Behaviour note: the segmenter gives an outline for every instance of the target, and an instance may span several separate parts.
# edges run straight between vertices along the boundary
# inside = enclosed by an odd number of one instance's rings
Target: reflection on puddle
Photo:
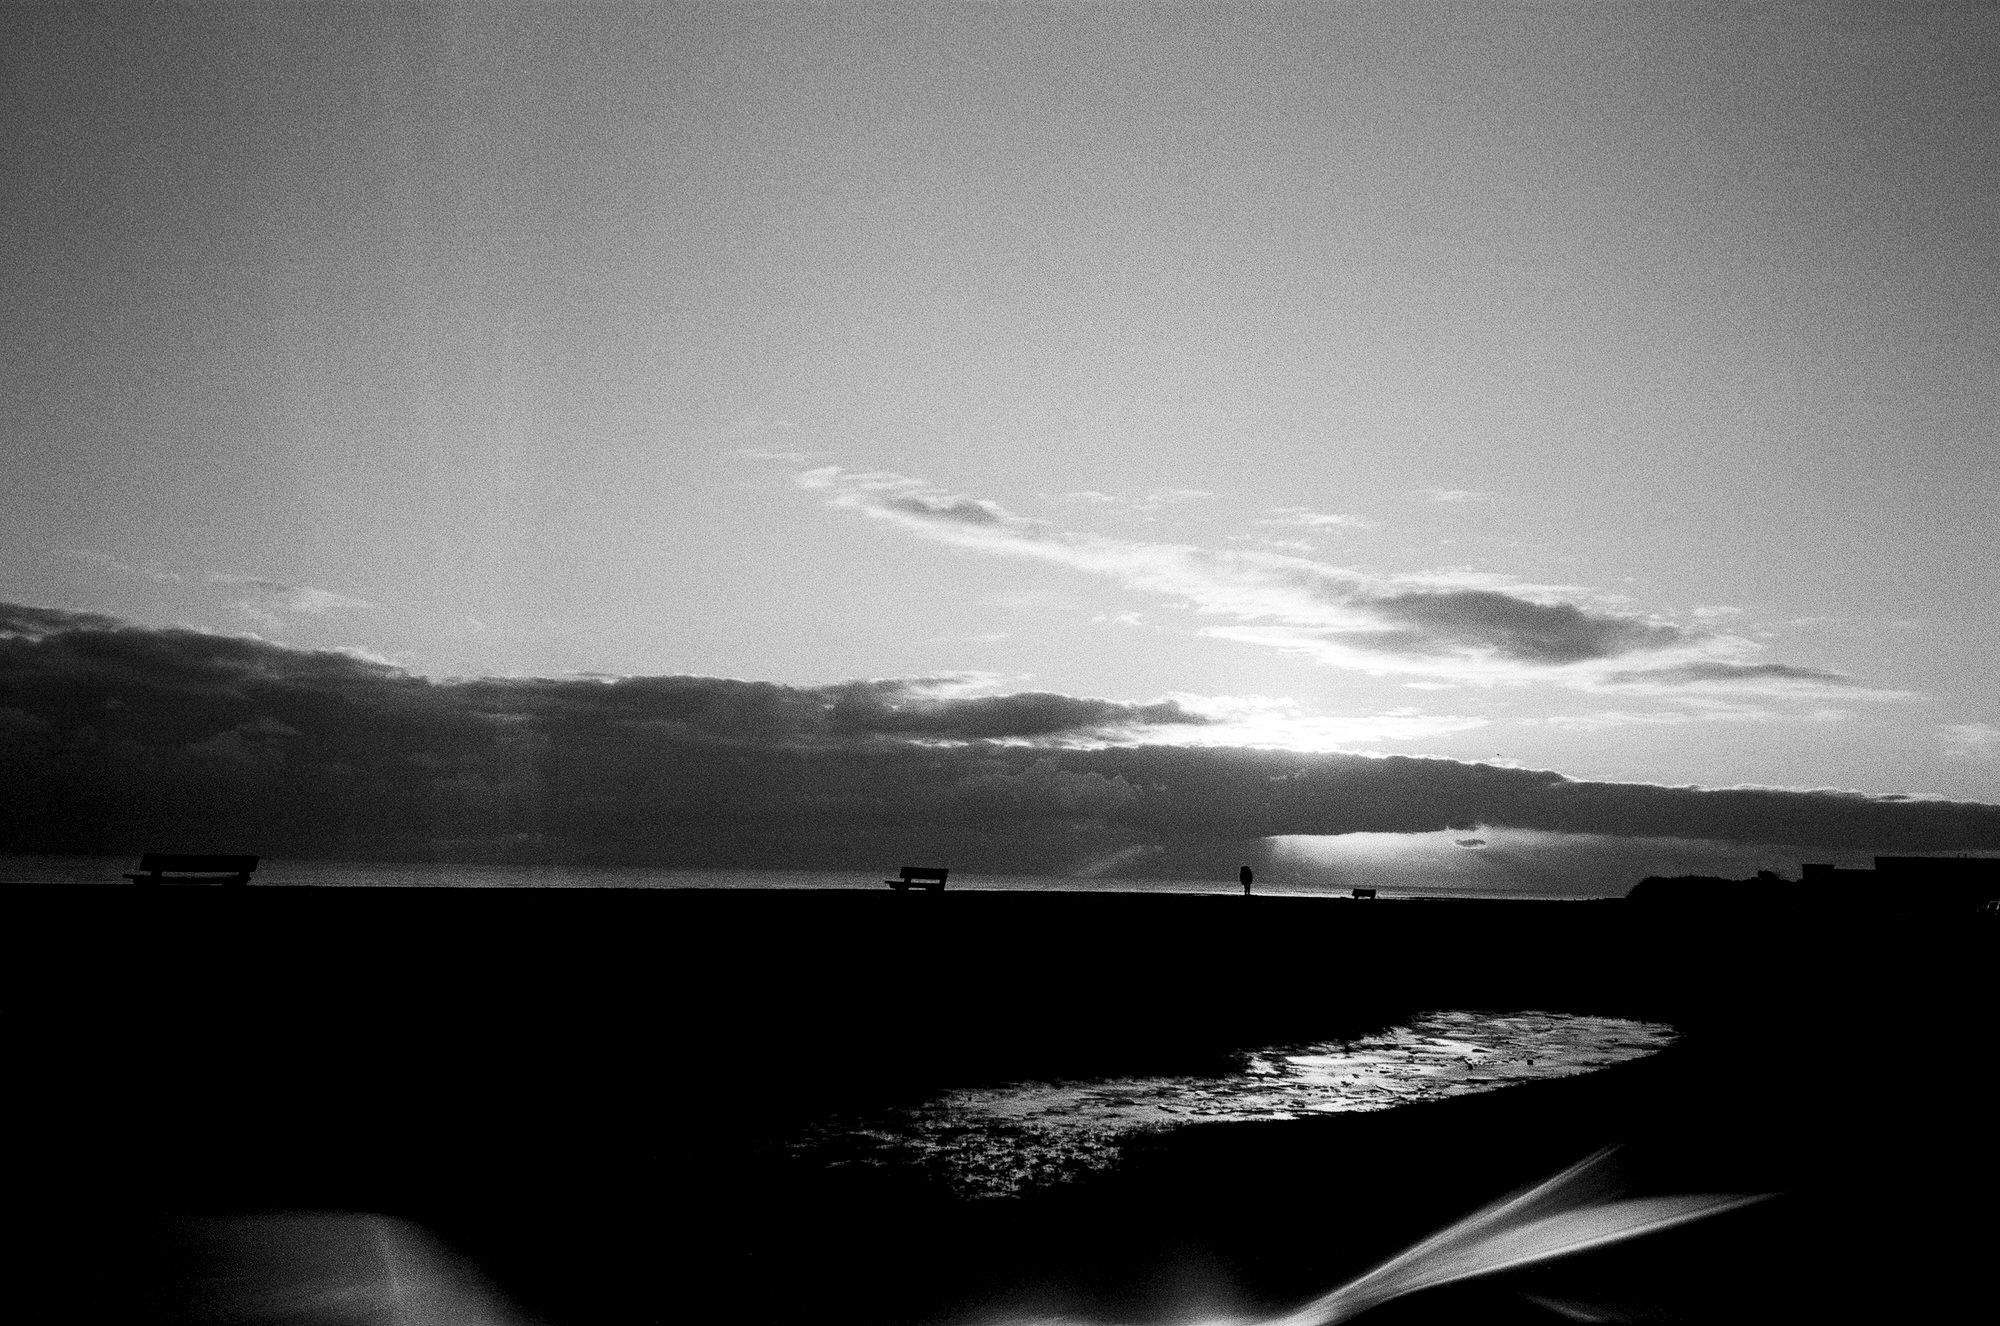
[[[1441,1011],[1369,1037],[1326,1044],[1261,1049],[1242,1055],[1238,1072],[1222,1077],[1158,1077],[1024,1083],[948,1092],[914,1108],[828,1122],[794,1145],[827,1164],[904,1165],[934,1174],[963,1196],[1007,1195],[1109,1168],[1117,1161],[1119,1145],[1135,1134],[1209,1121],[1291,1119],[1318,1113],[1370,1110],[1491,1090],[1521,1081],[1573,1075],[1643,1057],[1666,1047],[1676,1037],[1669,1026],[1612,1018],[1528,1012],[1504,1014]]]

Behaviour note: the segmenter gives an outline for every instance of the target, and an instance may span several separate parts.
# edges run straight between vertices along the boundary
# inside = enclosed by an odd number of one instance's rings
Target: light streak
[[[1603,1149],[1543,1181],[1462,1218],[1353,1279],[1288,1312],[1268,1318],[1216,1318],[1200,1320],[1194,1326],[1332,1326],[1407,1294],[1532,1265],[1633,1239],[1758,1203],[1775,1194],[1693,1194],[1627,1199],[1616,1194],[1606,1163],[1617,1148]],[[1011,1321],[1007,1326],[1077,1326],[1077,1322],[1056,1315]],[[1562,1305],[1574,1314],[1581,1305]]]
[[[1289,1313],[1264,1321],[1257,1326],[1330,1326],[1390,1300],[1414,1292],[1531,1265],[1659,1232],[1765,1200],[1771,1194],[1692,1194],[1633,1199],[1607,1199],[1603,1194],[1603,1168],[1616,1148],[1606,1148],[1530,1188],[1473,1213],[1361,1275]]]

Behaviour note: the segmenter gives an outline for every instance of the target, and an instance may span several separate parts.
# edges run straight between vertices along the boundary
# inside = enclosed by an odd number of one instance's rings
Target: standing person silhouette
[[[1253,877],[1252,868],[1246,864],[1239,868],[1239,879],[1243,889],[1244,896],[1250,896]]]

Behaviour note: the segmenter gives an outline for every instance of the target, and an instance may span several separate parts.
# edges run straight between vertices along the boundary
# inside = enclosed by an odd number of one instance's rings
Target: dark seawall
[[[1914,1291],[1878,1269],[1915,1258],[1948,1264],[1958,1228],[1938,1210],[1954,1188],[1994,1177],[1984,1117],[1946,1058],[1991,1041],[1993,928],[1991,920],[1708,913],[1662,917],[1617,903],[1379,902],[1219,895],[167,888],[14,888],[7,893],[10,997],[24,1111],[21,1186],[45,1231],[37,1256],[103,1302],[69,1314],[199,1320],[173,1278],[175,1232],[188,1214],[285,1209],[378,1210],[417,1221],[476,1259],[515,1297],[551,1321],[648,1321],[708,1313],[775,1322],[811,1313],[918,1322],[1012,1300],[1029,1281],[1117,1312],[1174,1259],[1217,1266],[1256,1305],[1306,1295],[1503,1190],[1618,1140],[1676,1184],[1792,1193],[1704,1255],[1723,1268],[1745,1315],[1784,1311],[1774,1288],[1901,1311]],[[894,1175],[807,1172],[776,1143],[818,1114],[983,1080],[1202,1069],[1241,1047],[1334,1039],[1437,1008],[1545,1009],[1674,1021],[1686,1040],[1657,1059],[1578,1079],[1364,1117],[1189,1130],[1137,1149],[1116,1180],[1031,1201],[961,1205]],[[1902,1212],[1866,1235],[1823,1215],[1842,1206]],[[1837,1295],[1813,1276],[1878,1267]],[[1729,1271],[1747,1229],[1763,1250]]]

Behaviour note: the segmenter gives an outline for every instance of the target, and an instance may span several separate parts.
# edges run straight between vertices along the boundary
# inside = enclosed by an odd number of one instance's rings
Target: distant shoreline
[[[682,889],[861,892],[887,891],[882,879],[896,867],[824,870],[626,866],[505,865],[443,862],[384,862],[271,858],[259,864],[252,887],[336,887],[518,889]],[[954,869],[945,893],[1030,892],[1076,894],[1108,893],[1242,896],[1234,875],[1214,878],[1027,876]],[[1475,891],[1443,884],[1429,889],[1370,883],[1362,878],[1310,879],[1286,872],[1260,870],[1252,897],[1349,897],[1355,887],[1376,889],[1378,901],[1429,897],[1475,900],[1588,900],[1622,896],[1634,881],[1615,881],[1589,894],[1535,890]],[[124,884],[123,874],[134,870],[137,856],[0,855],[0,887],[29,883]]]

